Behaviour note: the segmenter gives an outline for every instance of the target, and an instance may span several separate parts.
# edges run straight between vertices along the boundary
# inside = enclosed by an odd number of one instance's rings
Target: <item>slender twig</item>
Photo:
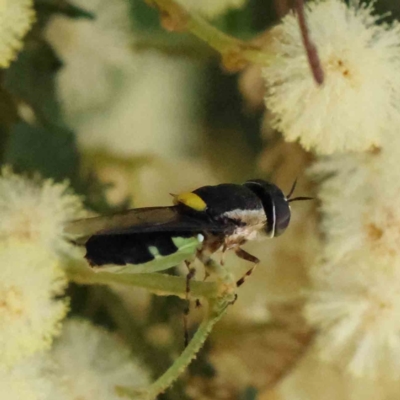
[[[248,62],[259,64],[267,64],[270,60],[272,55],[251,44],[232,37],[222,32],[213,26],[207,21],[199,16],[183,8],[180,4],[173,0],[152,0],[152,3],[156,5],[162,14],[167,15],[179,22],[179,26],[176,30],[187,30],[208,44],[212,48],[219,52],[222,56],[235,58]]]
[[[225,314],[227,308],[234,300],[235,296],[234,289],[236,285],[230,274],[224,274],[215,282],[203,282],[195,281],[191,282],[190,298],[203,298],[208,303],[207,314],[187,347],[163,375],[147,388],[140,390],[127,387],[117,387],[117,391],[121,394],[136,399],[152,400],[167,389],[183,372],[201,348],[216,322]],[[66,269],[69,279],[75,282],[83,284],[107,284],[118,283],[146,289],[158,295],[175,295],[185,299],[186,293],[186,279],[179,277],[155,273],[146,274],[142,273],[119,274],[107,272],[94,272],[83,262],[70,262]]]
[[[139,391],[125,387],[118,387],[117,390],[120,395],[124,395],[133,398],[139,398],[147,400],[152,400],[156,399],[158,395],[164,392],[182,373],[196,356],[207,338],[213,327],[225,313],[232,299],[228,298],[222,298],[218,300],[214,300],[209,303],[207,315],[202,322],[189,344],[167,371],[148,388],[142,391]]]
[[[118,329],[118,332],[129,346],[136,358],[142,362],[151,371],[154,378],[160,376],[169,366],[171,362],[171,357],[169,349],[158,346],[152,343],[147,336],[147,328],[150,327],[138,318],[132,318],[132,313],[125,305],[121,297],[112,290],[105,287],[94,287],[101,298],[101,306],[105,308]]]
[[[304,8],[304,0],[294,0],[295,7],[298,17],[299,25],[301,33],[303,44],[306,51],[311,71],[315,81],[318,85],[322,85],[324,81],[324,72],[321,65],[317,49],[310,36],[307,24]]]

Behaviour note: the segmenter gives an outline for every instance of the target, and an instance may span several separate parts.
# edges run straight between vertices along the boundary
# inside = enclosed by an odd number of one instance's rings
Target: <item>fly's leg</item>
[[[188,272],[186,276],[186,306],[184,310],[183,323],[184,321],[184,344],[185,348],[186,348],[189,342],[188,322],[188,318],[190,310],[190,283],[191,279],[195,276],[196,271],[195,268],[191,267],[191,263],[189,261],[185,261],[185,263],[188,269]]]
[[[248,277],[252,274],[255,268],[260,261],[259,259],[240,248],[237,248],[235,251],[236,255],[240,258],[253,263],[253,265],[245,274],[245,275],[236,282],[236,286],[239,287],[243,284]]]
[[[197,252],[197,257],[203,264],[208,274],[213,273],[217,275],[219,283],[221,284],[221,290],[226,293],[228,292],[232,297],[232,301],[234,302],[236,296],[234,292],[236,288],[236,285],[232,274],[227,271],[224,267],[213,260],[211,256],[212,252],[208,250],[202,249]]]
[[[207,271],[205,271],[205,274],[203,278],[203,282],[205,282],[210,275],[211,274]],[[196,299],[195,303],[195,307],[197,308],[201,307],[202,304],[201,303],[199,299]]]
[[[220,262],[221,266],[224,266],[225,264],[225,256],[227,249],[227,245],[224,243],[222,250],[222,252]]]

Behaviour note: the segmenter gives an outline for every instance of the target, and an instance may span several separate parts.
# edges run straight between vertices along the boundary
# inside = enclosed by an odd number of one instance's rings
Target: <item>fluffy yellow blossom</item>
[[[400,89],[400,76],[397,72],[400,67],[400,26],[397,22],[390,25],[380,22],[380,17],[373,15],[373,5],[362,4],[357,1],[347,4],[340,0],[323,0],[307,4],[306,14],[311,36],[316,45],[325,75],[324,83],[320,86],[316,85],[312,76],[300,34],[297,17],[292,13],[285,17],[280,25],[272,33],[274,38],[269,46],[273,59],[263,72],[267,84],[266,105],[273,114],[272,125],[281,131],[288,141],[299,141],[303,147],[321,154],[350,151],[363,151],[380,145],[388,126],[399,113]]]
[[[33,0],[1,0],[0,3],[0,56],[0,67],[7,68],[16,57],[17,53],[23,45],[22,41],[25,35],[31,27],[35,19],[35,13],[33,7]]]
[[[318,162],[313,171],[325,177],[319,189],[322,215],[322,227],[325,243],[320,262],[311,272],[312,285],[304,312],[308,321],[320,331],[316,344],[321,356],[350,370],[353,374],[372,377],[379,375],[400,377],[400,257],[398,249],[400,238],[400,212],[397,205],[400,194],[398,174],[398,140],[390,143],[380,153],[357,156],[336,157]]]
[[[67,302],[63,299],[54,297],[62,294],[66,286],[66,279],[63,270],[59,267],[56,259],[50,252],[34,243],[28,242],[22,242],[14,239],[0,242],[0,364],[8,366],[14,364],[23,358],[38,351],[49,347],[54,336],[59,332],[61,319],[65,316],[67,309]]]
[[[306,316],[309,322],[320,329],[320,333],[317,343],[322,358],[345,367],[355,375],[362,375],[374,377],[382,373],[395,377],[399,377],[400,337],[400,283],[399,265],[387,272],[389,265],[381,265],[377,268],[376,259],[368,264],[368,259],[371,255],[368,251],[360,250],[359,254],[353,254],[354,258],[340,264],[337,273],[328,277],[314,276],[315,284],[310,294],[306,309]]]
[[[130,160],[135,156],[143,156],[143,154],[153,154],[177,158],[187,154],[193,155],[193,149],[198,147],[199,125],[198,105],[191,94],[200,90],[195,80],[197,71],[187,60],[176,59],[155,52],[135,53],[135,68],[131,76],[124,79],[124,88],[106,109],[91,114],[90,118],[74,123],[78,136],[78,143],[87,150],[105,149],[108,153],[121,157],[126,157]],[[82,87],[83,92],[91,91],[90,80],[86,89]]]
[[[239,8],[243,6],[246,2],[246,0],[179,0],[177,1],[190,10],[202,14],[207,17],[212,18],[216,17],[231,9]]]
[[[30,179],[15,174],[6,168],[2,170],[0,177],[0,240],[4,240],[10,237],[29,241],[54,252],[67,251],[69,247],[68,241],[69,237],[64,234],[63,229],[66,221],[84,216],[82,204],[80,198],[71,193],[67,183],[55,183],[51,180]]]
[[[63,67],[57,75],[57,92],[69,124],[77,131],[78,144],[88,150],[104,150],[116,156],[129,157],[151,153],[176,157],[189,152],[191,156],[197,145],[197,139],[200,130],[198,104],[192,94],[199,90],[195,76],[198,72],[197,66],[187,60],[173,58],[155,51],[138,52],[134,50],[134,42],[138,39],[131,27],[129,0],[74,0],[73,3],[93,13],[95,19],[73,19],[57,15],[51,19],[44,34],[63,62]]]
[[[129,9],[129,2],[125,0],[74,0],[70,2],[94,14],[94,19],[73,19],[63,16],[54,16],[50,21],[45,33],[46,37],[55,49],[64,64],[63,68],[57,75],[57,90],[67,116],[74,119],[84,119],[91,112],[110,106],[110,102],[117,100],[121,89],[124,75],[131,73],[134,68],[132,51],[130,47],[132,39],[130,30]]]
[[[24,360],[11,368],[0,368],[0,393],[2,393],[2,397],[8,400],[69,400],[64,394],[56,378],[54,366],[50,358],[43,354],[39,354]]]
[[[79,399],[116,400],[120,399],[115,390],[115,386],[141,387],[149,383],[148,375],[144,368],[136,362],[127,348],[108,332],[83,320],[69,320],[64,324],[62,335],[55,343],[52,354],[55,362],[58,366],[58,373],[61,379],[68,399]]]

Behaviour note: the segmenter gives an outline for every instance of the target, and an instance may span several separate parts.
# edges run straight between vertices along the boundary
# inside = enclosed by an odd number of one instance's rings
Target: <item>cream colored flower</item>
[[[57,92],[69,124],[77,131],[79,144],[86,149],[104,150],[116,156],[131,157],[145,153],[176,157],[186,153],[192,154],[198,144],[199,120],[198,105],[192,94],[199,90],[195,78],[198,71],[197,67],[186,60],[172,58],[154,51],[138,52],[134,49],[135,35],[134,30],[130,29],[129,8],[129,0],[74,0],[75,4],[92,12],[95,16],[94,20],[74,19],[58,16],[52,18],[46,30],[46,36],[65,65],[57,75]]]
[[[197,12],[207,17],[212,18],[216,17],[230,10],[242,7],[246,2],[246,0],[176,0],[191,11]]]
[[[140,387],[149,384],[148,373],[134,359],[127,348],[108,332],[83,320],[68,320],[63,327],[63,332],[60,338],[55,344],[52,352],[54,360],[58,366],[58,371],[69,400],[79,399],[116,400],[120,399],[115,390],[116,386]]]
[[[14,174],[10,169],[4,168],[0,176],[0,240],[4,240],[10,237],[29,241],[54,252],[66,251],[70,249],[67,236],[63,232],[64,224],[69,220],[84,216],[83,206],[80,198],[73,194],[70,190],[67,183],[55,183],[51,180],[30,179]]]
[[[309,322],[320,330],[317,344],[322,358],[345,367],[355,375],[373,377],[384,375],[399,378],[400,361],[400,280],[399,265],[393,266],[378,264],[368,251],[361,249],[358,254],[353,254],[354,258],[335,266],[339,270],[333,275],[331,270],[328,277],[314,276],[314,287],[310,294],[305,313]],[[368,257],[373,258],[368,263]]]
[[[24,360],[11,368],[0,368],[0,392],[3,398],[9,400],[69,400],[64,394],[56,378],[54,365],[49,358],[44,354],[39,354]]]
[[[135,54],[135,68],[132,74],[124,79],[124,88],[108,107],[100,112],[90,114],[88,118],[78,122],[74,121],[74,126],[78,133],[78,143],[87,150],[102,149],[116,156],[132,159],[133,156],[153,154],[177,158],[189,153],[191,158],[198,145],[199,127],[199,120],[198,105],[193,94],[199,90],[197,78],[197,68],[186,60],[179,60],[151,51],[141,54]],[[90,90],[89,85],[86,90]]]
[[[78,120],[86,117],[88,113],[107,107],[118,98],[120,90],[124,87],[124,75],[131,73],[134,68],[132,52],[130,47],[132,39],[130,30],[129,5],[128,0],[73,0],[72,3],[94,14],[94,19],[73,19],[62,16],[56,16],[52,18],[45,32],[46,37],[52,45],[65,65],[57,75],[57,89],[64,109],[68,117]]]
[[[311,272],[312,285],[305,310],[308,321],[320,331],[316,344],[323,358],[344,366],[356,375],[374,377],[378,375],[400,377],[400,254],[398,250],[400,239],[400,211],[398,205],[400,190],[397,167],[399,146],[398,139],[385,144],[382,152],[357,156],[336,157],[318,162],[313,171],[325,177],[319,189],[319,197],[321,201],[322,225],[325,243],[320,262]]]
[[[35,19],[35,13],[33,7],[33,0],[0,0],[0,7],[0,68],[8,68],[10,64],[16,57],[17,53],[23,46],[23,39],[24,37],[31,27]]]
[[[317,47],[322,66],[325,73],[325,80],[322,86],[316,85],[311,74],[301,38],[297,19],[294,14],[289,14],[273,32],[274,38],[268,50],[272,55],[271,63],[263,69],[263,73],[267,84],[266,105],[273,114],[272,125],[283,133],[287,141],[299,141],[303,147],[321,154],[350,151],[363,151],[380,145],[388,127],[399,113],[400,91],[400,76],[397,72],[400,67],[400,27],[398,23],[390,25],[380,22],[380,17],[373,15],[373,5],[360,4],[357,0],[348,5],[340,0],[324,0],[307,4],[307,17],[310,33]]]
[[[0,241],[0,365],[11,366],[23,358],[36,352],[50,347],[53,337],[59,332],[60,322],[67,312],[67,302],[63,299],[54,299],[63,293],[66,286],[66,279],[64,273],[51,253],[36,243],[14,240]]]
[[[315,349],[311,348],[298,363],[292,372],[290,370],[288,376],[280,384],[275,386],[273,391],[269,392],[266,396],[259,396],[264,400],[360,400],[397,400],[399,387],[398,381],[384,377],[378,380],[370,379],[363,377],[355,377],[350,375],[343,370],[320,360],[316,353]]]

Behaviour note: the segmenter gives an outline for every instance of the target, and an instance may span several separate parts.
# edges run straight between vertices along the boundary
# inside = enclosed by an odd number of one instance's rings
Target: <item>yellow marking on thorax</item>
[[[191,192],[185,192],[187,193],[182,193],[177,195],[173,195],[174,199],[174,203],[175,205],[182,204],[194,210],[199,211],[204,211],[207,207],[207,206],[203,199],[196,194]]]

